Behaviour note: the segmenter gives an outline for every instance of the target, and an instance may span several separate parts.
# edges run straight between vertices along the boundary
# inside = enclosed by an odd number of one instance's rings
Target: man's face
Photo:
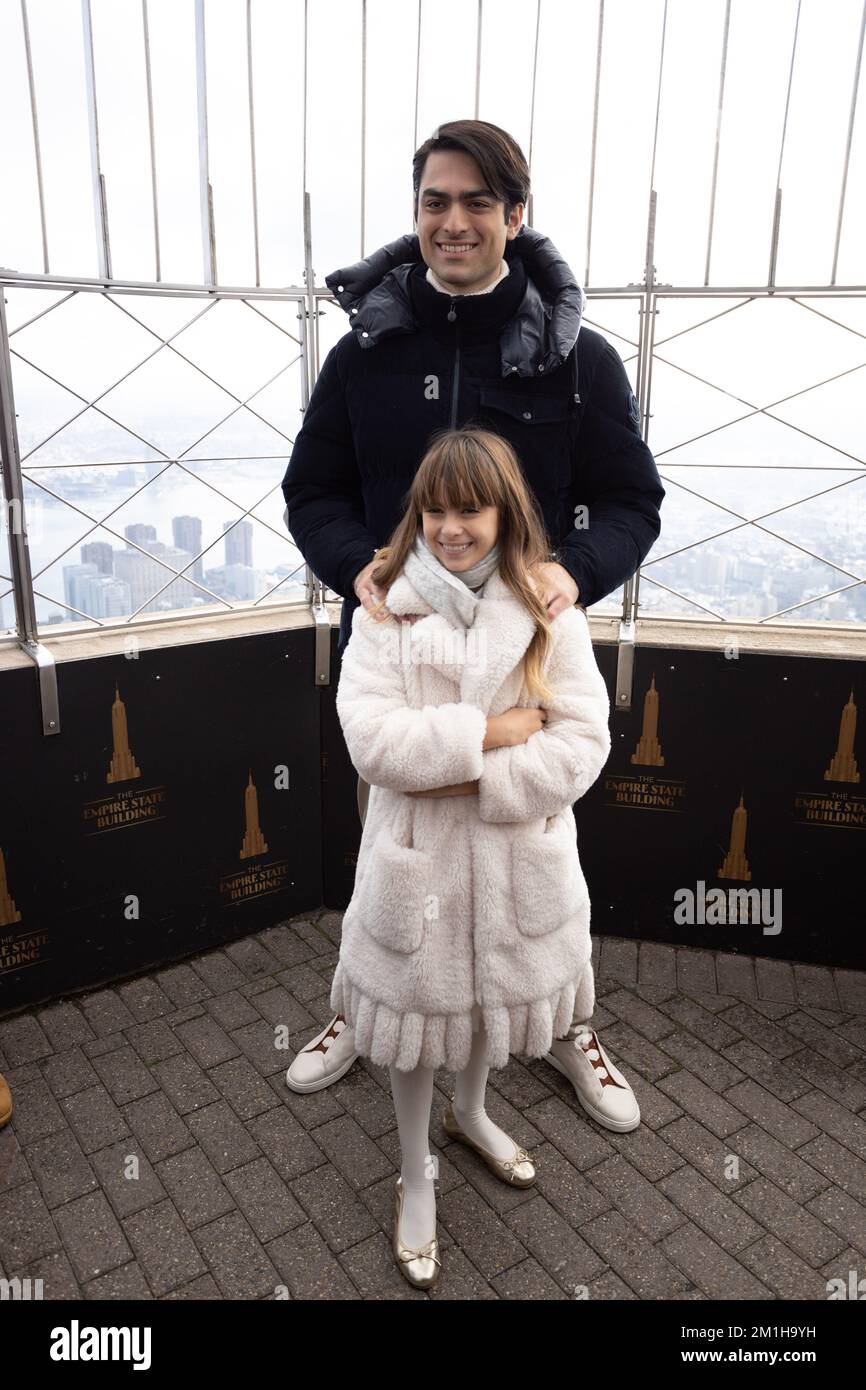
[[[524,206],[518,203],[512,208],[508,222],[504,222],[504,203],[487,190],[479,165],[464,151],[435,151],[428,156],[420,181],[416,225],[422,257],[440,281],[457,295],[483,289],[493,282],[498,274],[506,242],[516,236],[521,224]]]

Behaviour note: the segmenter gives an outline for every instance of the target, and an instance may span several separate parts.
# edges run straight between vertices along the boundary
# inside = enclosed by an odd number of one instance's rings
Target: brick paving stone
[[[120,995],[112,989],[104,989],[97,992],[81,996],[80,1003],[81,1010],[95,1037],[102,1038],[119,1032],[137,1022]]]
[[[674,1119],[682,1115],[681,1108],[653,1084],[645,1079],[634,1071],[627,1071],[626,1078],[632,1087],[639,1106],[641,1118],[641,1127],[658,1130]]]
[[[326,988],[321,975],[310,967],[305,961],[282,970],[275,977],[275,982],[281,985],[300,1002],[304,1003],[321,995]]]
[[[715,951],[715,957],[717,982],[720,990],[741,999],[746,999],[757,995],[758,991],[754,961],[749,957],[742,957],[729,952]]]
[[[351,1068],[339,1085],[339,1102],[344,1111],[353,1117],[370,1138],[376,1139],[394,1127],[395,1117],[393,1101],[361,1067]],[[492,1117],[493,1108],[491,1093],[487,1095],[488,1113]]]
[[[16,1135],[21,1145],[25,1147],[39,1139],[68,1127],[67,1119],[45,1081],[41,1077],[28,1083],[15,1085],[13,1092],[13,1119]]]
[[[258,1299],[274,1292],[281,1280],[265,1249],[248,1225],[241,1212],[236,1210],[213,1221],[196,1231],[195,1240],[225,1298],[236,1299]]]
[[[660,1182],[659,1187],[682,1216],[673,1229],[682,1225],[686,1217],[731,1254],[738,1254],[761,1237],[765,1231],[727,1196],[721,1193],[705,1176],[685,1166]]]
[[[153,978],[173,1003],[177,1010],[192,1004],[196,1004],[209,997],[213,992],[188,963],[171,967],[157,973]]]
[[[818,1128],[801,1115],[790,1105],[780,1102],[763,1087],[750,1079],[733,1086],[725,1095],[725,1100],[738,1108],[741,1112],[789,1147],[794,1148],[817,1136]],[[793,1104],[799,1104],[799,1097]]]
[[[317,952],[300,930],[300,922],[290,925],[280,924],[258,933],[258,938],[268,951],[284,965],[293,965],[310,960]],[[323,949],[327,949],[326,943]]]
[[[57,1099],[61,1099],[98,1083],[98,1077],[91,1060],[86,1057],[79,1047],[73,1047],[68,1052],[45,1059],[42,1065],[43,1077]]]
[[[679,1029],[660,1041],[659,1047],[684,1068],[704,1081],[710,1088],[721,1091],[745,1079],[743,1073],[729,1060],[691,1033]]]
[[[866,1207],[839,1188],[831,1187],[807,1203],[808,1210],[838,1234],[866,1255]]]
[[[54,1213],[54,1219],[66,1253],[69,1258],[77,1278],[82,1284],[132,1259],[132,1253],[119,1223],[104,1194],[100,1191],[82,1196],[65,1204]]]
[[[188,1229],[192,1230],[235,1209],[234,1198],[203,1152],[194,1147],[156,1164],[155,1172]]]
[[[305,1222],[308,1215],[295,1198],[291,1189],[278,1174],[268,1159],[263,1157],[248,1164],[230,1171],[225,1176],[225,1184],[257,1237],[265,1243]]]
[[[614,1151],[606,1136],[609,1132],[601,1133],[581,1110],[580,1115],[555,1097],[528,1108],[526,1117],[546,1139],[550,1141],[579,1171],[583,1172],[595,1164],[613,1155]]]
[[[279,1105],[280,1101],[274,1090],[254,1069],[246,1058],[239,1056],[209,1069],[207,1076],[222,1096],[231,1106],[241,1120],[247,1120]],[[284,1086],[284,1090],[288,1093],[288,1088]]]
[[[42,1301],[60,1301],[79,1300],[83,1295],[69,1260],[63,1251],[56,1251],[29,1262],[16,1271],[16,1276],[22,1280],[31,1279],[31,1293],[35,1295],[38,1286],[36,1281],[42,1280]]]
[[[575,1227],[611,1208],[611,1201],[594,1186],[585,1174],[578,1173],[552,1144],[546,1142],[533,1151],[538,1175],[536,1183],[531,1191],[537,1191],[551,1205],[555,1208],[569,1225]]]
[[[733,1199],[747,1211],[764,1227],[792,1250],[809,1265],[817,1267],[844,1248],[845,1242],[806,1208],[794,1201],[766,1178],[757,1178],[753,1183],[735,1193]]]
[[[751,1124],[726,1141],[732,1152],[741,1156],[750,1168],[773,1181],[783,1192],[802,1204],[829,1186],[829,1181],[802,1156],[808,1145],[803,1145],[795,1152],[770,1134],[758,1124]]]
[[[84,1152],[89,1154],[128,1134],[129,1126],[123,1113],[116,1105],[103,1085],[98,1084],[61,1099],[60,1105]]]
[[[226,956],[239,968],[247,980],[271,975],[280,969],[283,963],[256,937],[247,937],[234,942],[224,948]]]
[[[772,1292],[738,1261],[694,1225],[687,1223],[659,1244],[658,1253],[663,1253],[672,1263],[711,1299],[768,1300],[772,1298]]]
[[[281,1040],[281,1035],[263,1018],[259,1017],[256,1022],[237,1029],[230,1035],[261,1076],[267,1077],[280,1071],[285,1072],[293,1054],[278,1044]]]
[[[793,1102],[793,1108],[809,1123],[824,1131],[862,1159],[866,1159],[866,1122],[854,1115],[844,1107],[823,1094],[814,1091],[798,1098]],[[815,1138],[814,1134],[806,1138]]]
[[[240,1049],[236,1043],[212,1016],[204,1015],[187,1023],[181,1023],[175,1030],[175,1035],[203,1068],[210,1068],[240,1055]]]
[[[375,1233],[378,1226],[370,1211],[359,1199],[348,1182],[332,1164],[328,1163],[296,1179],[290,1187],[306,1215],[312,1220],[332,1251],[338,1254]]]
[[[755,962],[755,971],[758,987],[758,994],[764,998],[775,1000],[797,1002],[796,983],[792,966],[786,961],[759,957]]]
[[[551,1278],[549,1274],[536,1260],[529,1258],[498,1276],[491,1283],[501,1299],[532,1301],[561,1300],[570,1298],[570,1294],[566,1292]]]
[[[632,1226],[620,1211],[612,1210],[584,1223],[579,1231],[587,1242],[640,1299],[667,1299],[690,1287],[690,1282],[666,1256],[662,1244],[654,1244]],[[674,1239],[676,1232],[666,1239]]]
[[[127,1217],[165,1198],[166,1193],[152,1165],[144,1154],[140,1153],[138,1141],[131,1135],[126,1139],[90,1155],[90,1162],[100,1181],[101,1186],[119,1218]]]
[[[649,983],[676,988],[676,953],[674,948],[662,944],[650,942],[639,942],[638,983]]]
[[[348,1114],[317,1127],[315,1134],[315,1144],[307,1139],[308,1153],[299,1155],[296,1150],[289,1154],[280,1135],[280,1148],[284,1150],[282,1157],[283,1168],[288,1164],[296,1170],[291,1176],[298,1176],[314,1167],[313,1152],[318,1145],[320,1160],[323,1155],[336,1166],[351,1186],[356,1191],[386,1176],[394,1170],[379,1146],[367,1136],[357,1122]],[[266,1115],[258,1124],[269,1121],[271,1117]],[[288,1118],[283,1112],[282,1119],[285,1124]]]
[[[601,942],[601,954],[599,975],[629,984],[637,983],[638,942],[605,936]]]
[[[206,1273],[206,1266],[201,1254],[170,1200],[165,1200],[129,1217],[122,1222],[125,1234],[150,1288],[157,1297],[190,1282],[195,1276]]]
[[[295,998],[283,986],[275,985],[274,987],[257,993],[251,1000],[257,1010],[273,1027],[281,1026],[289,1033],[294,1033],[300,1028],[308,1024],[312,1016],[306,1007]]]
[[[0,1194],[31,1180],[32,1174],[14,1130],[11,1124],[0,1129]]]
[[[782,1028],[766,1018],[748,1004],[741,1003],[725,1011],[721,1017],[739,1032],[778,1059],[783,1059],[798,1049],[798,1041]]]
[[[219,1091],[192,1055],[181,1054],[154,1065],[152,1073],[179,1115],[185,1116],[194,1111],[199,1110],[219,1099]]]
[[[665,1195],[664,1182],[655,1185],[645,1177],[621,1154],[592,1168],[587,1175],[588,1179],[633,1226],[655,1242],[676,1228],[686,1219]]]
[[[39,1186],[47,1207],[51,1209],[94,1190],[99,1184],[93,1169],[71,1130],[65,1128],[61,1132],[51,1134],[30,1145],[27,1150],[27,1158],[32,1174]]]
[[[740,1254],[739,1258],[763,1284],[767,1285],[780,1299],[803,1300],[826,1299],[826,1282],[824,1276],[809,1266],[782,1242],[770,1235],[766,1235]]]
[[[860,1016],[853,1016],[846,1021],[842,1021],[838,1027],[838,1031],[840,1035],[850,1041],[866,1056],[866,1017]]]
[[[150,1066],[171,1056],[184,1052],[184,1044],[163,1019],[136,1025],[126,1030],[125,1036],[128,1042],[135,1050],[144,1064]]]
[[[52,1054],[54,1050],[44,1031],[35,1017],[23,1014],[0,1023],[0,1045],[3,1049],[5,1057],[4,1071],[8,1075],[10,1070],[17,1066]]]
[[[310,1221],[267,1243],[265,1250],[293,1299],[350,1300],[360,1298],[357,1287],[331,1252]],[[409,1288],[399,1271],[395,1269],[396,1277]]]
[[[253,1136],[238,1119],[228,1104],[221,1100],[189,1116],[187,1122],[190,1134],[206,1153],[217,1172],[224,1174],[260,1156],[261,1151]]]
[[[124,1107],[124,1114],[131,1130],[138,1139],[147,1158],[153,1164],[190,1146],[194,1140],[187,1126],[164,1094],[158,1093]]]
[[[839,1010],[840,1002],[836,989],[832,970],[824,966],[794,962],[793,969],[798,1000],[802,1005],[811,1004],[825,1009]]]
[[[604,996],[604,1007],[651,1042],[657,1042],[674,1031],[675,1025],[660,1009],[642,1000],[634,991],[621,988]]]
[[[807,1045],[817,1054],[835,1067],[844,1066],[859,1060],[863,1053],[854,1044],[849,1042],[837,1031],[827,1027],[801,1010],[797,1010],[786,1016],[784,1023],[785,1030],[794,1038]]]
[[[85,1298],[95,1300],[153,1300],[153,1295],[148,1286],[143,1273],[135,1260],[130,1260],[125,1264],[87,1282],[82,1289]]]
[[[659,1080],[658,1087],[676,1101],[683,1110],[701,1123],[721,1139],[747,1124],[747,1116],[689,1072],[682,1070]]]
[[[246,1024],[256,1021],[259,1017],[258,1012],[249,1001],[235,989],[223,995],[218,995],[205,1002],[208,1013],[224,1031],[229,1032]]]
[[[695,991],[712,993],[716,991],[717,985],[714,956],[712,952],[677,946],[676,952],[677,974],[677,984],[680,991],[687,995]]]
[[[588,1301],[637,1301],[637,1295],[609,1268],[603,1275],[592,1281],[588,1287],[587,1295]]]
[[[54,1052],[64,1052],[73,1046],[91,1039],[95,1036],[93,1031],[80,1009],[72,1001],[58,1003],[38,1010],[36,1016]]]
[[[6,1191],[0,1198],[0,1261],[10,1277],[22,1266],[45,1255],[52,1254],[61,1248],[62,1242],[36,1181],[24,1183]]]
[[[853,1112],[861,1110],[866,1104],[866,1084],[855,1076],[833,1066],[828,1066],[826,1059],[817,1054],[812,1049],[805,1049],[787,1059],[787,1064],[811,1084],[811,1088],[821,1090]]]
[[[783,1002],[760,998],[748,1001],[751,1008],[763,1017],[774,1021],[783,1019],[789,1014],[795,1011],[798,1006],[793,1002]]]
[[[466,1183],[442,1196],[437,1205],[437,1218],[475,1266],[489,1280],[526,1258],[526,1248],[497,1214],[493,1212],[474,1189]]]
[[[243,984],[247,978],[236,962],[221,950],[217,950],[190,962],[191,968],[214,994],[222,994]]]
[[[164,1295],[164,1300],[222,1300],[222,1295],[211,1274],[206,1274]]]
[[[683,1160],[679,1152],[668,1144],[662,1135],[642,1123],[635,1130],[621,1134],[614,1131],[605,1131],[609,1142],[622,1156],[650,1182],[654,1183],[682,1166]]]
[[[149,977],[144,977],[118,987],[117,992],[137,1022],[147,1022],[173,1012],[175,1005],[156,981]]]
[[[797,1149],[797,1158],[808,1163],[836,1186],[861,1199],[866,1192],[866,1164],[828,1135],[822,1134]]]
[[[708,1046],[720,1050],[737,1041],[740,1036],[731,1026],[693,998],[682,995],[674,995],[659,1004],[659,1010],[682,1028],[693,1034]]]
[[[837,994],[842,1008],[852,1013],[866,1014],[866,972],[835,969],[833,973]]]
[[[661,1129],[660,1136],[688,1162],[691,1171],[697,1171],[707,1178],[721,1191],[728,1195],[750,1181],[758,1174],[746,1161],[739,1163],[739,1174],[735,1179],[726,1175],[731,1170],[730,1158],[735,1149],[735,1135],[724,1139],[712,1133],[691,1116],[683,1115]]]
[[[778,1100],[787,1103],[811,1089],[804,1076],[792,1066],[792,1058],[800,1054],[793,1054],[782,1063],[750,1040],[742,1039],[725,1049],[725,1055],[744,1073],[758,1083]]]
[[[126,1046],[94,1059],[92,1064],[100,1079],[117,1105],[121,1105],[137,1100],[158,1090],[159,1084],[153,1072],[144,1066],[135,1050],[130,1046]]]

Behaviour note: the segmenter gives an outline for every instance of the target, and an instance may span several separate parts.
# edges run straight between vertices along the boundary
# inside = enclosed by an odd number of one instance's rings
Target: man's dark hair
[[[512,207],[517,203],[527,204],[530,190],[530,177],[528,165],[520,147],[511,135],[499,126],[488,122],[468,119],[448,122],[437,127],[433,135],[420,146],[413,157],[413,186],[416,216],[422,175],[428,157],[431,153],[442,150],[458,150],[469,154],[478,164],[487,186],[497,199],[501,199],[505,202],[504,218],[507,222]]]

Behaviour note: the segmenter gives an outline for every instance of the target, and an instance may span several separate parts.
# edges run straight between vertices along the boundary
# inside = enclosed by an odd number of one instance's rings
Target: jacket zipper
[[[456,337],[455,344],[455,361],[452,391],[450,419],[450,429],[456,428],[456,423],[459,389],[460,365],[460,328],[458,324],[455,330]],[[450,306],[447,318],[449,322],[455,322],[457,318],[455,306],[455,298],[453,295],[450,300]]]

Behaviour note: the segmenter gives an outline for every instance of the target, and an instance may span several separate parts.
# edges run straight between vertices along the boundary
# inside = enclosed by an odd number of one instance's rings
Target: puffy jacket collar
[[[525,288],[520,303],[499,331],[502,376],[516,373],[523,378],[551,372],[561,365],[577,340],[586,297],[568,265],[550,239],[525,225],[514,239],[506,243],[505,257],[511,267],[519,256],[525,273]],[[326,284],[347,314],[361,347],[367,349],[393,334],[413,332],[419,329],[418,304],[426,289],[440,301],[443,321],[449,304],[447,298],[428,285],[421,274],[409,278],[423,261],[416,233],[397,239],[356,263],[326,276]],[[511,279],[510,275],[489,296],[469,297],[464,303],[471,320],[491,311],[493,306],[476,307],[482,300],[496,300]]]

